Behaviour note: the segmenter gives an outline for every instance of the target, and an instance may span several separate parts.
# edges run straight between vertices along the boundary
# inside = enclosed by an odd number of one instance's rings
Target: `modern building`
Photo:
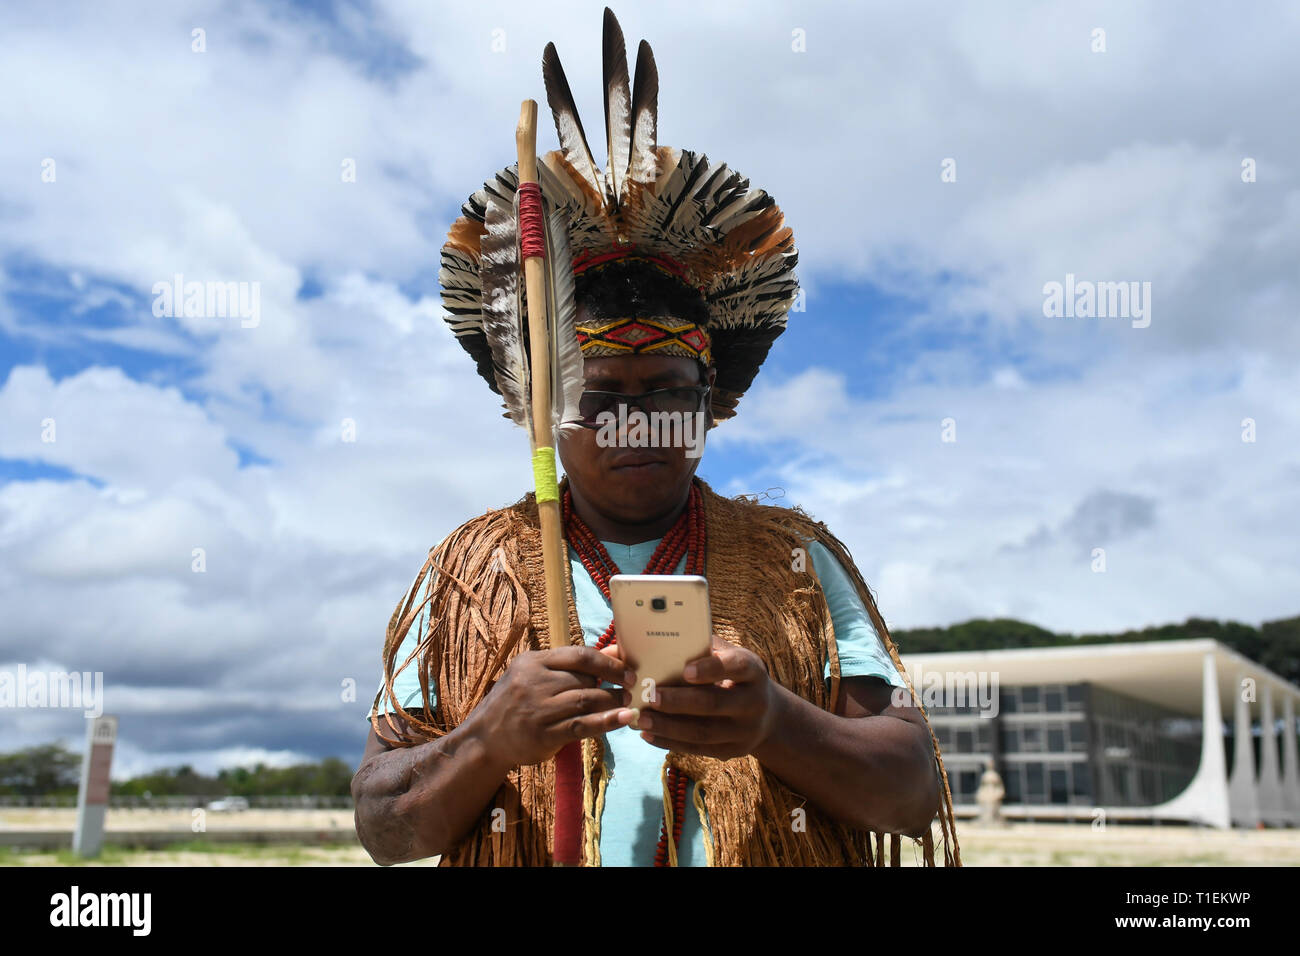
[[[1300,826],[1300,785],[1296,725],[1300,688],[1214,639],[1187,640],[947,653],[903,654],[902,659],[939,740],[957,815],[976,814],[975,793],[991,759],[1005,784],[1003,815],[1011,819],[1141,821],[1176,821],[1220,827]]]

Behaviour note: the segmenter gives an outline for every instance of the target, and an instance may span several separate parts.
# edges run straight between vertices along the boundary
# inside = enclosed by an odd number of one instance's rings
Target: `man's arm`
[[[371,730],[361,765],[351,782],[358,839],[376,862],[384,866],[442,854],[462,839],[481,814],[512,767],[544,762],[571,740],[595,736],[627,724],[633,712],[621,706],[622,689],[601,689],[600,681],[623,685],[628,675],[615,653],[587,647],[568,646],[549,650],[525,652],[515,657],[486,696],[454,730],[440,738],[410,747],[390,748]]]
[[[905,689],[895,688],[876,677],[849,677],[841,682],[841,695],[834,715],[773,683],[779,707],[772,734],[754,753],[764,766],[835,819],[853,826],[920,837],[927,831],[939,808],[940,792],[931,739],[923,717]],[[897,692],[904,706],[896,706],[891,698]]]
[[[480,734],[480,722],[474,719],[477,711],[447,736],[408,748],[391,748],[371,729],[362,760],[351,786],[355,807],[354,820],[359,840],[375,862],[383,866],[440,855],[461,839],[477,819],[510,770],[494,757]],[[399,718],[393,720],[409,735],[411,727]]]

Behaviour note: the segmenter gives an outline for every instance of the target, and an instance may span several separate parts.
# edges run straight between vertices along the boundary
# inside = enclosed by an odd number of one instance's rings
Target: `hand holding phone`
[[[636,673],[637,685],[628,689],[632,696],[631,708],[638,708],[655,704],[657,686],[684,685],[683,671],[688,662],[710,655],[712,646],[712,622],[706,578],[692,575],[615,575],[609,580],[615,626],[624,661]]]

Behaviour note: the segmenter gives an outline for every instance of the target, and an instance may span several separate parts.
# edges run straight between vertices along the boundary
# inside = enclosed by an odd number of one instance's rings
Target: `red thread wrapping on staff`
[[[519,224],[521,253],[524,260],[532,258],[545,258],[545,238],[543,209],[539,183],[535,182],[521,182],[518,187],[519,209]]]
[[[579,741],[572,741],[564,746],[556,755],[556,799],[553,863],[574,866],[581,864],[581,843],[583,827],[583,788],[584,782]]]

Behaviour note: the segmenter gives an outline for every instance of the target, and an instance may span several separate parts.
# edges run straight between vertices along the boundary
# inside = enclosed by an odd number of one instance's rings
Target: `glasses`
[[[583,392],[579,404],[579,417],[576,423],[589,428],[600,428],[600,416],[607,412],[617,415],[619,407],[634,405],[650,415],[656,412],[689,414],[703,411],[711,388],[707,386],[682,386],[658,389],[636,395],[615,392],[587,390]]]

